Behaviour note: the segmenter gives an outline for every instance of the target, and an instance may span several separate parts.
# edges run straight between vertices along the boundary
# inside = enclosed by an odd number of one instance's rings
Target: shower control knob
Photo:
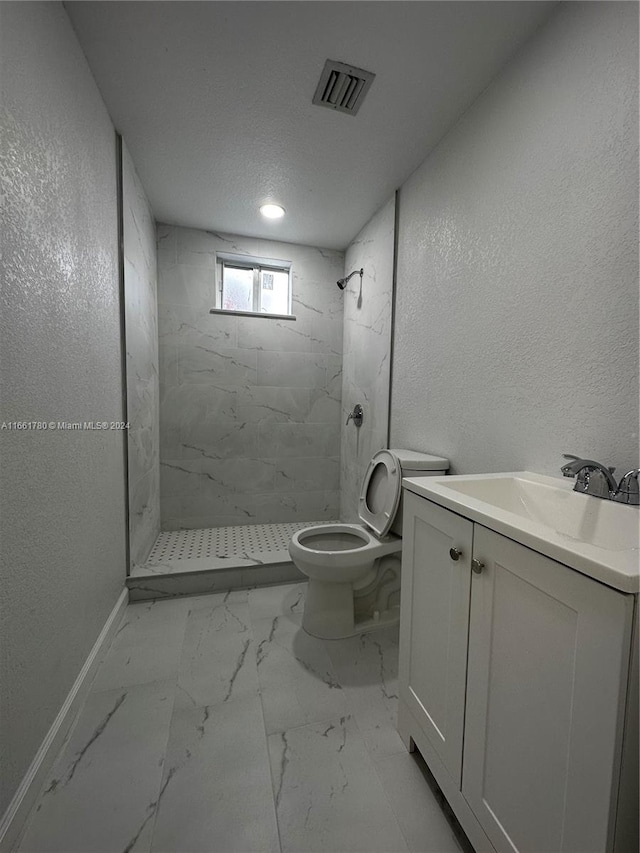
[[[456,548],[452,547],[449,551],[450,558],[454,561],[458,561],[459,559],[462,555],[462,551]]]
[[[364,417],[364,412],[363,408],[361,404],[356,404],[352,412],[348,416],[346,421],[346,425],[348,425],[350,420],[353,419],[354,425],[358,428],[362,426],[363,421]]]

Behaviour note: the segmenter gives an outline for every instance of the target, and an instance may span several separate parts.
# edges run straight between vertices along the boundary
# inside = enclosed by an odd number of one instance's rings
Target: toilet
[[[302,626],[307,633],[322,639],[344,638],[397,622],[399,618],[400,564],[402,521],[402,477],[444,475],[449,467],[449,459],[408,450],[381,450],[374,455],[365,474],[359,499],[358,514],[363,524],[337,523],[310,526],[294,533],[289,545],[289,553],[294,563],[309,579],[303,615]]]

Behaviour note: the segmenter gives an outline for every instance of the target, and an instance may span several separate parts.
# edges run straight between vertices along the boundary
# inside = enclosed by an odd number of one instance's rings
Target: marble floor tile
[[[152,844],[152,853],[212,853],[217,850],[226,853],[277,853],[279,846],[266,743],[259,699],[244,698],[199,709],[177,708],[174,713]]]
[[[461,853],[461,848],[446,817],[420,768],[421,758],[417,753],[412,754],[405,753],[376,761],[375,766],[408,845],[411,853]]]
[[[310,636],[299,627],[289,614],[253,620],[253,626],[261,694],[266,730],[268,734],[315,722],[345,715],[348,711],[347,701],[322,641]]]
[[[397,731],[398,675],[398,625],[343,640],[324,641],[326,648],[368,749],[374,758],[397,754],[406,751]]]
[[[399,853],[408,849],[403,836],[354,720],[348,716],[271,735],[268,740],[282,851],[326,853],[330,851],[373,853]]]
[[[301,624],[302,615],[304,604],[304,598],[307,582],[258,588],[250,591],[248,597],[249,608],[252,621],[263,619],[272,619],[277,616],[285,617],[297,625]]]
[[[254,642],[249,617],[249,608],[247,603],[229,593],[209,596],[208,606],[202,602],[188,610],[184,643],[178,673],[176,697],[176,706],[191,708],[224,703],[249,695],[259,701],[259,689]]]
[[[63,751],[55,764],[40,802],[33,814],[19,848],[19,853],[112,853],[116,851],[142,853],[150,849],[150,834],[159,791],[173,705],[174,683],[170,681],[142,685],[91,694]]]
[[[220,593],[196,595],[192,596],[187,603],[188,611],[194,612],[203,608],[208,608],[217,602],[219,594],[227,603],[240,604],[248,604],[249,589],[238,589],[236,590],[229,590],[221,594]]]
[[[116,634],[106,657],[99,669],[91,690],[97,691],[172,678],[177,674],[184,635],[188,605],[184,602],[169,602],[155,601],[150,603],[128,605],[122,624]]]
[[[300,629],[307,582],[283,583],[275,586],[208,592],[200,586],[188,597],[129,606],[78,720],[53,769],[17,853],[229,853],[279,853],[280,849],[294,853],[397,853],[460,853],[460,847],[416,757],[407,754],[396,732],[398,633],[393,627],[340,641],[320,641]],[[232,572],[211,573],[229,581]],[[178,579],[155,578],[155,584]]]

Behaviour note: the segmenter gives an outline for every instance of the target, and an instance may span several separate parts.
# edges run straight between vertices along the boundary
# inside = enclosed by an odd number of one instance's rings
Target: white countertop
[[[402,484],[406,489],[566,565],[592,578],[626,593],[637,593],[640,589],[640,508],[573,492],[574,479],[549,477],[531,472],[509,472],[493,474],[403,478]],[[487,500],[481,499],[476,495],[486,492]]]

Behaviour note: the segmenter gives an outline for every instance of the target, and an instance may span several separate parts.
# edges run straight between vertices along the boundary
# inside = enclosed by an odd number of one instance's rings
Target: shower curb
[[[292,562],[277,563],[235,568],[200,569],[189,572],[185,571],[161,574],[130,576],[126,582],[129,590],[130,602],[187,596],[221,592],[238,589],[245,589],[297,581],[306,581],[307,579]]]

